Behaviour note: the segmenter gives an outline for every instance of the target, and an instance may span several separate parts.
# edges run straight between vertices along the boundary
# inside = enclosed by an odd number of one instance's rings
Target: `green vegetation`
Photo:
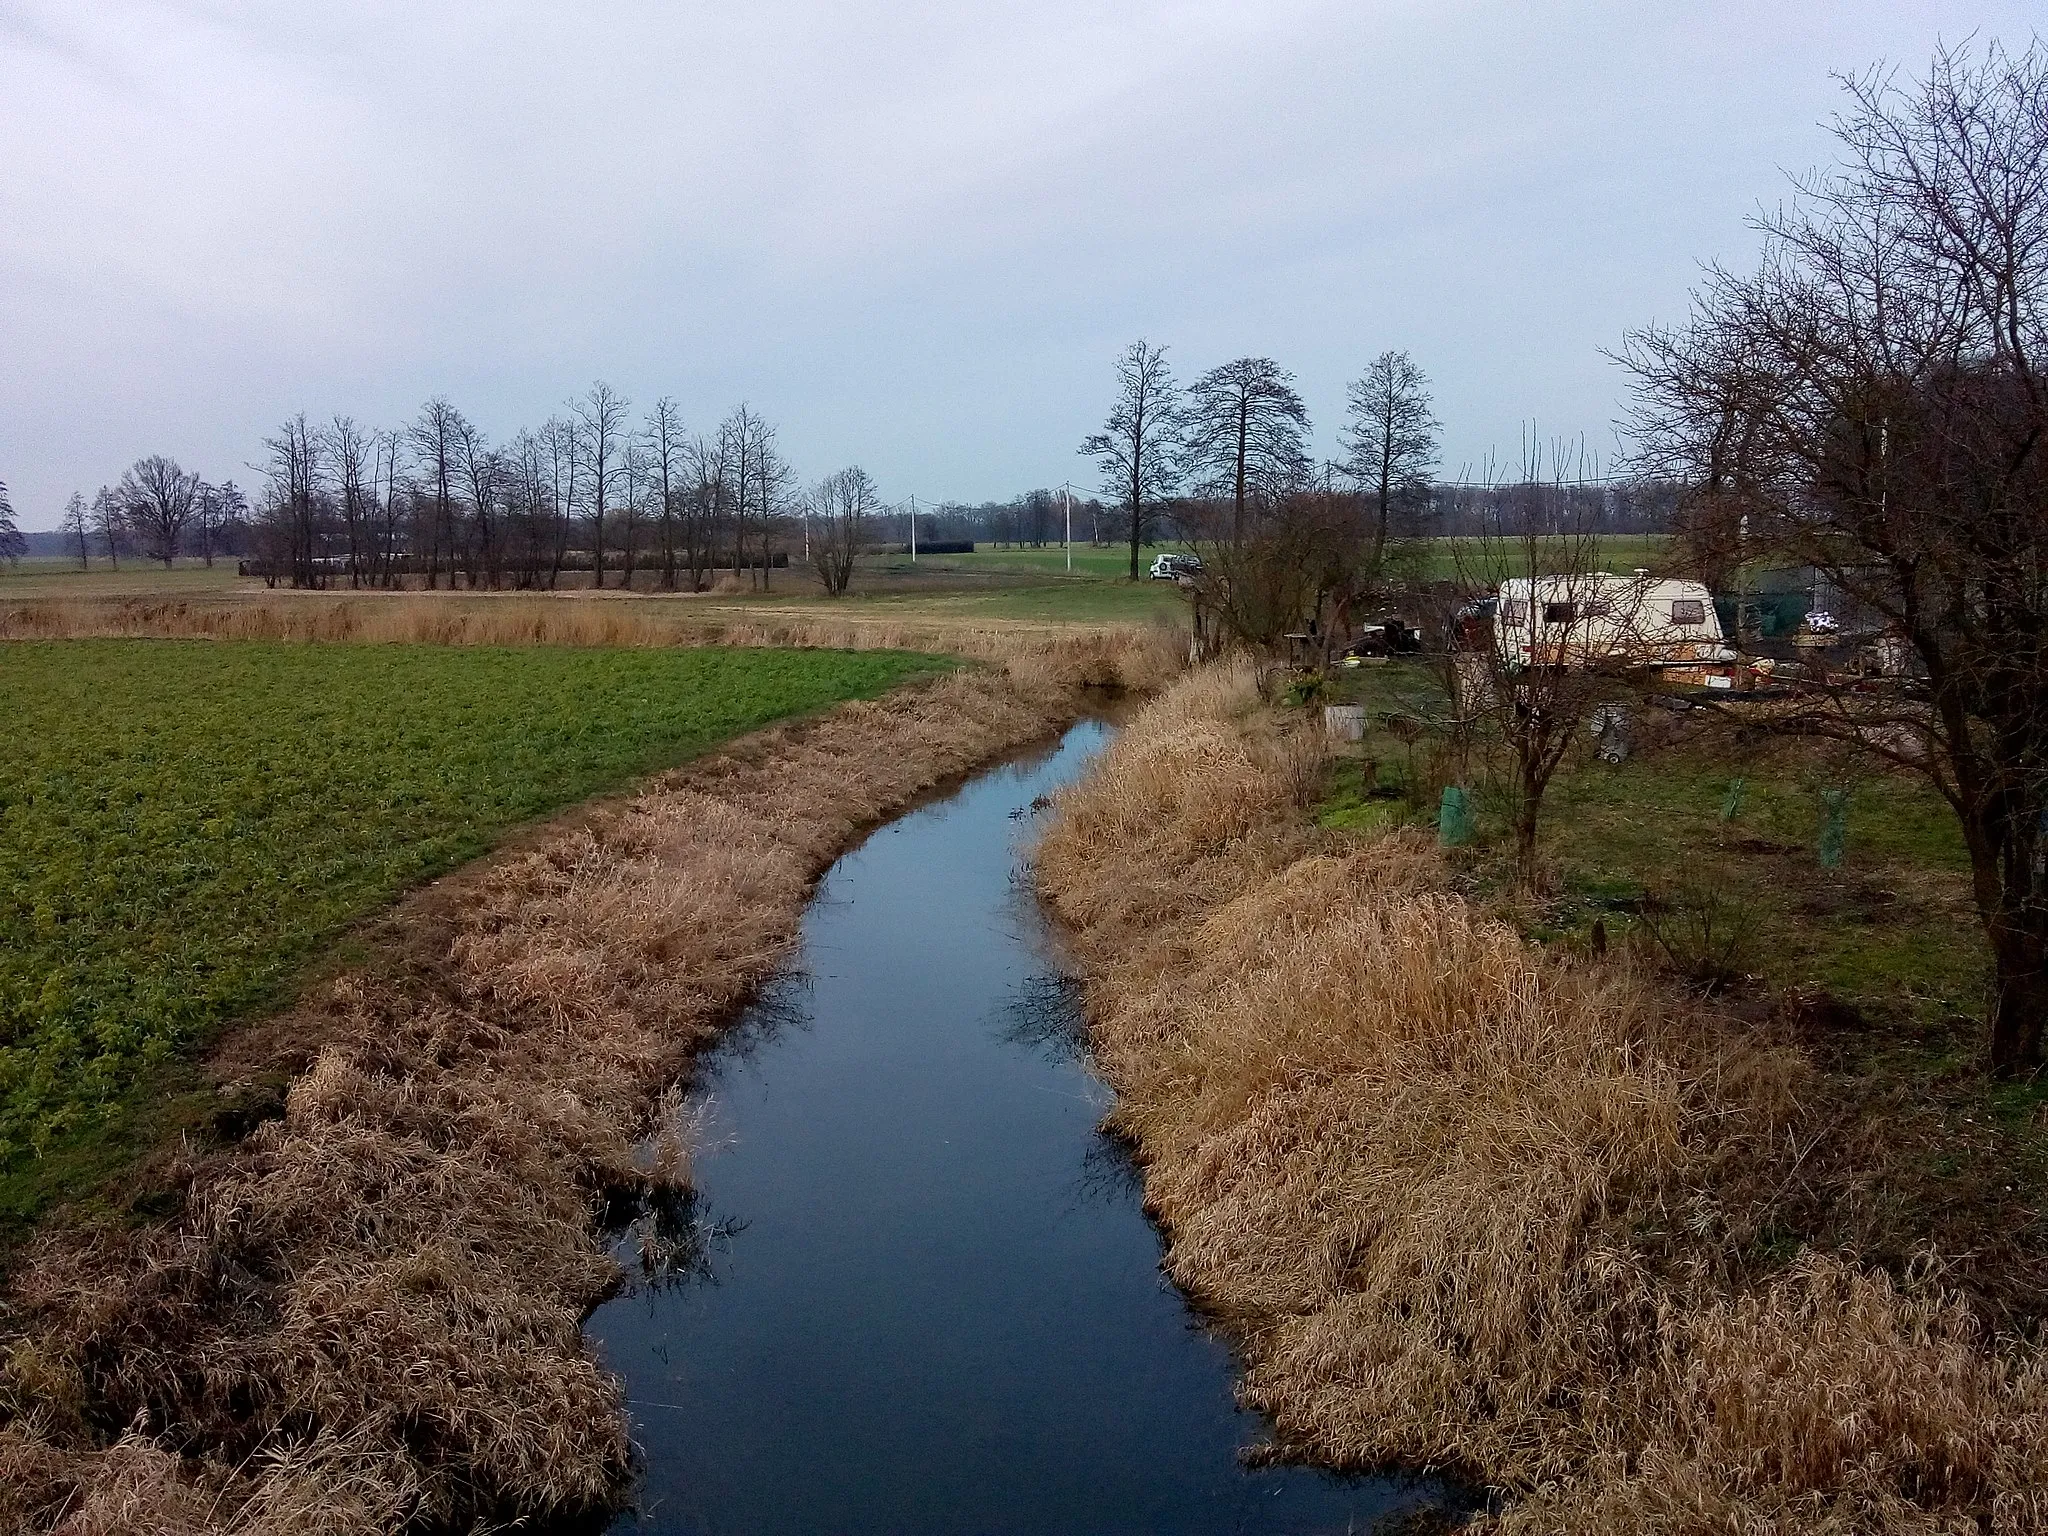
[[[1775,991],[1814,985],[1873,1019],[1920,1030],[1983,1008],[1989,949],[1970,901],[1967,857],[1951,810],[1921,778],[1854,762],[1812,741],[1773,739],[1643,705],[1636,709],[1631,758],[1609,765],[1584,750],[1561,771],[1545,803],[1541,846],[1552,875],[1550,894],[1523,919],[1534,937],[1584,943],[1596,919],[1612,940],[1635,933],[1657,953],[1706,941],[1697,929],[1717,924],[1728,943],[1726,965]],[[1367,705],[1372,730],[1356,756],[1340,759],[1318,816],[1325,825],[1365,828],[1408,821],[1432,825],[1443,784],[1462,780],[1477,811],[1479,837],[1467,874],[1482,895],[1506,895],[1510,805],[1504,774],[1489,767],[1482,743],[1458,774],[1441,744],[1448,705],[1434,668],[1396,663],[1338,674],[1324,696]],[[1847,859],[1839,872],[1820,867],[1821,791],[1848,789]]]
[[[780,717],[878,693],[939,662],[909,653],[337,646],[115,640],[0,644],[0,714],[10,722],[10,748],[0,760],[0,1130],[1,1206],[17,1215],[44,1197],[53,1169],[74,1161],[144,1092],[143,1083],[226,1020],[275,1000],[324,940],[404,889],[483,851],[507,828]]]
[[[1804,1155],[1812,1208],[1758,1237],[1759,1255],[1778,1241],[1785,1259],[1816,1234],[1903,1269],[1921,1247],[1962,1255],[1972,1282],[2005,1306],[2021,1293],[2039,1295],[2042,1202],[2048,1198],[2048,1073],[2002,1081],[1988,1072],[1985,1017],[1994,979],[1990,948],[1971,896],[1969,863],[1953,813],[1922,778],[1851,757],[1827,743],[1744,730],[1707,712],[1635,706],[1626,762],[1599,762],[1590,735],[1555,779],[1542,811],[1540,891],[1516,889],[1506,773],[1476,741],[1461,766],[1443,724],[1450,711],[1432,666],[1398,663],[1342,673],[1327,695],[1368,706],[1369,737],[1334,763],[1317,816],[1324,825],[1370,831],[1403,823],[1432,828],[1444,784],[1462,783],[1478,815],[1475,844],[1452,854],[1455,883],[1472,900],[1562,954],[1631,950],[1638,964],[1711,997],[1713,1009],[1798,1045],[1819,1076],[1806,1093],[1837,1126]],[[1847,790],[1847,852],[1839,871],[1822,867],[1823,790]]]
[[[103,557],[93,559],[89,568],[81,571],[75,560],[33,556],[16,562],[0,562],[0,600],[100,596],[200,596],[229,590],[238,583],[236,560],[219,556],[210,568],[201,560],[181,558],[168,570],[159,563],[125,556],[118,568],[110,567]]]
[[[983,543],[971,555],[930,556],[962,570],[1019,570],[1064,575],[1068,573],[1068,551],[1055,544],[1039,547],[1002,547]],[[1127,544],[1096,547],[1078,541],[1071,549],[1071,575],[1106,580],[1128,580],[1130,550]],[[1174,540],[1141,546],[1141,570],[1148,571],[1153,559],[1161,553],[1184,550],[1186,546]]]
[[[1466,579],[1485,582],[1501,575],[1527,574],[1527,550],[1520,540],[1455,536],[1418,540],[1399,547],[1393,559],[1414,579],[1428,581]],[[1589,568],[1625,575],[1638,568],[1658,569],[1670,555],[1671,540],[1668,536],[1635,534],[1602,536],[1590,549],[1571,551],[1571,558]],[[1496,571],[1495,564],[1507,567]]]

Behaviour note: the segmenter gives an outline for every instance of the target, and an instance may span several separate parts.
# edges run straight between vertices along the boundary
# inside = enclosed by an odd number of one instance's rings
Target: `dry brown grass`
[[[940,651],[985,660],[1005,660],[1028,651],[1108,643],[1124,652],[1156,651],[1176,665],[1185,643],[1157,626],[1132,624],[1081,625],[1001,619],[972,619],[723,607],[702,598],[588,593],[299,593],[276,591],[190,597],[123,597],[31,598],[0,604],[0,640],[129,637],[486,645],[653,646],[720,644]]]
[[[1454,1469],[1511,1495],[1499,1524],[1510,1531],[2018,1531],[2048,1528],[2048,1376],[2038,1355],[2011,1340],[1991,1340],[1932,1263],[1897,1281],[1842,1254],[1807,1251],[1776,1267],[1755,1257],[1774,1189],[1789,1179],[1812,1069],[1794,1052],[1748,1037],[1615,965],[1556,963],[1452,894],[1434,847],[1408,833],[1369,842],[1310,829],[1293,809],[1315,741],[1285,734],[1258,705],[1250,672],[1230,667],[1190,677],[1140,715],[1087,779],[1066,794],[1036,856],[1039,885],[1082,948],[1097,1058],[1118,1096],[1111,1120],[1137,1146],[1174,1277],[1241,1337],[1249,1360],[1243,1395],[1274,1418],[1283,1451],[1356,1467],[1393,1463]]]
[[[618,1490],[629,1456],[618,1387],[584,1348],[579,1319],[619,1278],[595,1228],[601,1197],[680,1179],[673,1155],[645,1168],[639,1150],[694,1054],[788,950],[812,881],[852,836],[931,788],[1047,731],[1076,709],[1075,682],[1146,681],[1166,658],[1115,638],[1056,646],[753,737],[422,895],[406,949],[340,976],[268,1034],[318,1045],[277,1117],[229,1150],[189,1157],[164,1180],[180,1207],[168,1221],[55,1229],[25,1257],[8,1303],[0,1386],[0,1525],[56,1531],[343,1531],[519,1518],[601,1504]]]

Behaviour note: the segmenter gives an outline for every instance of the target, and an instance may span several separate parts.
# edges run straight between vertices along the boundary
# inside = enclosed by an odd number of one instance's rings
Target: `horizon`
[[[998,503],[1036,486],[1097,488],[1078,443],[1108,409],[1115,354],[1139,335],[1166,345],[1181,381],[1236,355],[1272,355],[1300,381],[1321,458],[1335,451],[1346,383],[1383,349],[1406,349],[1432,378],[1446,480],[1517,459],[1525,432],[1612,460],[1622,380],[1602,354],[1634,326],[1680,318],[1703,262],[1748,263],[1756,242],[1744,220],[1829,154],[1838,73],[1890,63],[1911,76],[1943,39],[2026,40],[2028,14],[2015,5],[1850,5],[1813,17],[1750,4],[1642,17],[1617,5],[1547,6],[1503,19],[1475,7],[1287,5],[854,12],[788,3],[735,16],[630,7],[564,35],[542,8],[370,7],[343,21],[306,8],[250,21],[225,4],[118,4],[87,11],[31,0],[0,18],[0,109],[20,172],[0,188],[0,324],[15,341],[0,411],[0,469],[25,532],[55,529],[63,504],[150,452],[253,486],[262,437],[294,412],[391,426],[443,394],[500,441],[603,377],[645,408],[670,393],[701,432],[744,399],[775,423],[803,481],[860,462],[892,501]]]

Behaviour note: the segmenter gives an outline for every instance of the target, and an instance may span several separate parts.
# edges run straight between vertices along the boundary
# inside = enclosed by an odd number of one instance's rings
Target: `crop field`
[[[11,1219],[44,1198],[51,1163],[76,1153],[143,1092],[146,1080],[225,1021],[276,1000],[324,940],[408,887],[487,849],[503,830],[778,718],[881,692],[942,662],[919,654],[706,648],[617,650],[83,640],[0,644],[0,712],[10,736],[0,760],[0,1205]]]

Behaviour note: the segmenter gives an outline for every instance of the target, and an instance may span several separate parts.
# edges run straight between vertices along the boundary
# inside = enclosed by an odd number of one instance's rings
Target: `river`
[[[614,1531],[719,1536],[759,1533],[1297,1533],[1354,1531],[1436,1500],[1431,1485],[1241,1465],[1239,1450],[1264,1438],[1263,1421],[1233,1405],[1231,1351],[1196,1319],[1160,1270],[1161,1244],[1125,1150],[1096,1129],[1108,1101],[1080,1051],[1078,1001],[1047,923],[1021,878],[1021,852],[1039,799],[1077,775],[1110,727],[1084,721],[1055,746],[989,771],[876,832],[831,868],[806,916],[798,964],[761,998],[701,1072],[690,1111],[701,1123],[694,1198],[682,1209],[641,1214],[619,1240],[636,1282],[593,1314],[588,1330],[626,1383],[645,1470],[636,1501]]]

